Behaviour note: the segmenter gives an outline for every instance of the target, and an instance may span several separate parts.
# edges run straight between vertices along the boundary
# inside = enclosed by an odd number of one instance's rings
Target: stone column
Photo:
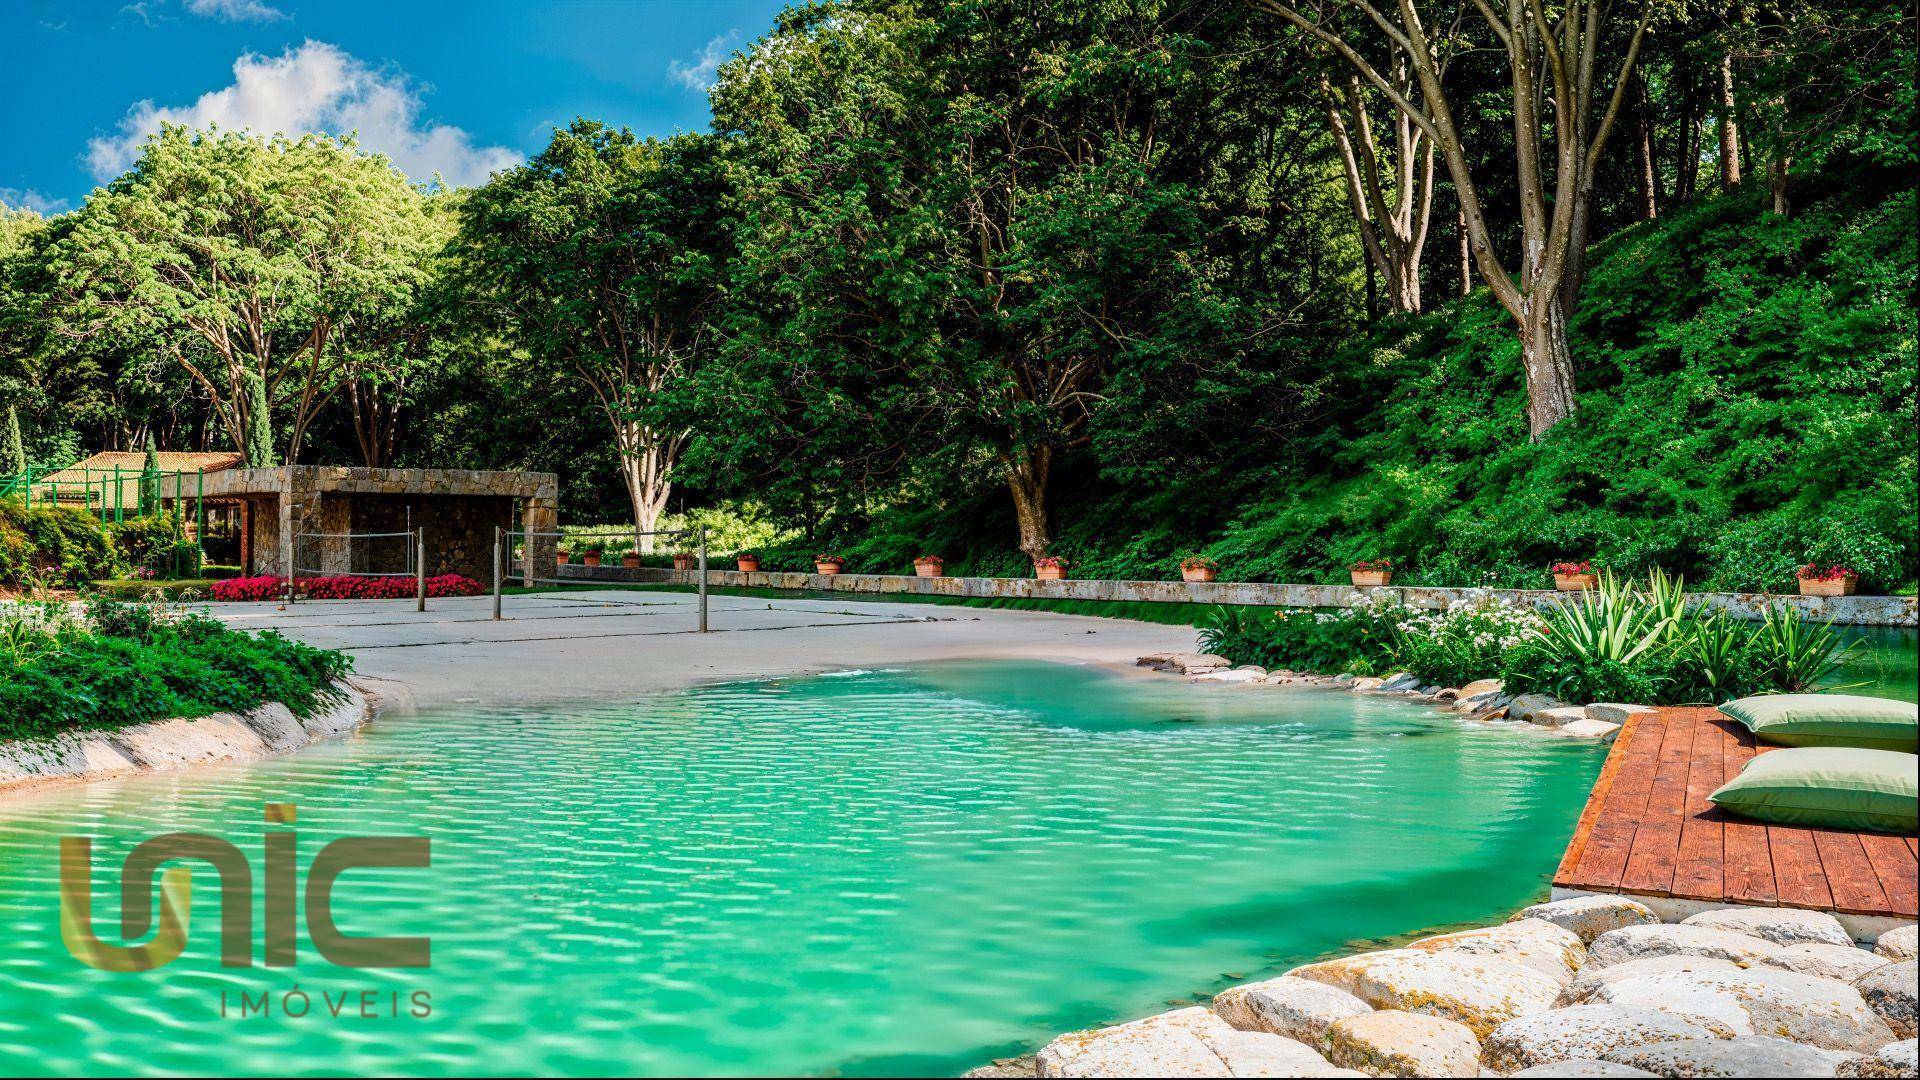
[[[558,501],[556,484],[542,484],[534,495],[525,500],[523,512],[522,530],[528,534],[558,531]],[[524,537],[525,575],[529,585],[534,578],[557,578],[557,542],[554,538],[529,535]]]

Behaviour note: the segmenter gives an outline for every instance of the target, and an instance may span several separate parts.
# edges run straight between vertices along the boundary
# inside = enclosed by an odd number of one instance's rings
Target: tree
[[[1390,109],[1391,151],[1378,144],[1366,89],[1357,74],[1350,72],[1337,80],[1322,76],[1319,83],[1329,125],[1339,154],[1347,189],[1366,253],[1387,285],[1388,300],[1394,312],[1415,313],[1422,310],[1420,268],[1432,210],[1435,146],[1404,112]],[[1403,96],[1411,92],[1411,71],[1403,52],[1395,48],[1387,73]]]
[[[554,136],[546,149],[524,165],[500,174],[466,200],[460,214],[465,268],[476,294],[506,333],[522,345],[542,368],[560,367],[584,387],[613,434],[642,552],[653,551],[655,531],[672,489],[672,475],[689,433],[664,415],[663,399],[713,355],[727,235],[713,139],[694,135],[643,141],[624,131],[581,119]]]
[[[242,375],[246,400],[244,414],[248,425],[245,440],[242,447],[246,466],[250,468],[266,468],[276,465],[269,407],[265,380],[258,372],[248,371]]]
[[[285,458],[296,463],[308,426],[338,387],[339,335],[359,311],[388,297],[417,276],[424,256],[418,219],[422,197],[383,157],[360,153],[351,141],[310,135],[294,139],[167,127],[147,142],[135,168],[89,198],[68,234],[50,247],[47,258],[57,330],[78,341],[112,334],[141,335],[186,371],[207,399],[235,447],[247,449],[254,407],[248,375],[261,378],[269,405],[285,405],[289,418]]]
[[[13,476],[22,472],[29,466],[24,445],[17,407],[9,404],[7,411],[7,428],[5,442],[0,445],[0,452],[4,452],[5,457],[0,459],[0,475]]]
[[[1252,0],[1255,6],[1278,15],[1341,57],[1438,146],[1459,199],[1479,273],[1514,321],[1520,339],[1531,433],[1536,439],[1572,414],[1575,402],[1572,360],[1567,341],[1567,324],[1578,296],[1593,205],[1594,175],[1624,99],[1653,7],[1647,0],[1626,35],[1622,57],[1609,80],[1597,81],[1602,56],[1613,43],[1603,0],[1571,0],[1550,12],[1543,0],[1508,0],[1501,10],[1488,0],[1472,0],[1508,67],[1521,241],[1518,274],[1509,273],[1496,253],[1462,129],[1442,81],[1447,52],[1460,46],[1432,33],[1415,0],[1402,0],[1383,10],[1367,0],[1329,0],[1306,11],[1287,0]],[[1402,54],[1412,66],[1420,92],[1417,98],[1392,79],[1392,59]],[[1596,117],[1595,90],[1607,92]]]

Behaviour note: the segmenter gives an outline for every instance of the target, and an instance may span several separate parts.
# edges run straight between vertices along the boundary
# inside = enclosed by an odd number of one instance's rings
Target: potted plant
[[[1193,555],[1182,559],[1180,566],[1184,582],[1214,582],[1217,576],[1217,564],[1212,560],[1203,556]]]
[[[819,554],[814,557],[814,561],[817,573],[823,576],[832,576],[839,575],[844,569],[845,561],[843,557],[830,554]]]
[[[621,564],[623,568],[631,569],[638,568],[641,564],[641,557],[637,551],[624,551],[621,556]]]
[[[696,569],[697,558],[695,554],[691,552],[680,551],[673,554],[673,568],[677,571],[691,571]]]
[[[1570,591],[1585,591],[1597,589],[1599,575],[1587,560],[1576,562],[1562,562],[1553,564],[1550,569],[1553,576],[1556,590],[1565,592]]]
[[[1381,587],[1389,584],[1393,572],[1391,560],[1387,558],[1357,561],[1350,568],[1352,584],[1357,587]]]
[[[564,565],[569,563],[572,555],[572,549],[567,546],[558,546],[556,558],[558,564]]]
[[[1066,558],[1055,556],[1042,556],[1034,559],[1035,577],[1040,580],[1063,580],[1066,576],[1066,571],[1068,564]]]
[[[925,554],[914,559],[915,574],[920,577],[930,578],[944,576],[944,561],[941,556],[930,554]]]
[[[1808,596],[1846,596],[1855,594],[1858,583],[1857,573],[1842,565],[1823,567],[1810,563],[1798,569],[1796,575],[1800,594]]]
[[[761,568],[761,560],[757,553],[741,552],[736,555],[738,571],[748,573],[759,572]]]
[[[582,564],[588,566],[598,566],[602,564],[604,546],[598,542],[591,542],[580,544],[578,548]]]

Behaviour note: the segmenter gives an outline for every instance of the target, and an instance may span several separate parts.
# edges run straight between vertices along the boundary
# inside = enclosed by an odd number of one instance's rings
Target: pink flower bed
[[[416,590],[415,579],[408,577],[365,577],[348,575],[300,577],[295,582],[298,595],[310,599],[398,599],[414,597]],[[280,599],[287,585],[285,579],[275,576],[255,576],[220,580],[213,583],[209,590],[212,599],[219,601],[263,601]],[[445,574],[427,578],[425,582],[427,597],[479,596],[485,590],[477,580],[458,574]]]

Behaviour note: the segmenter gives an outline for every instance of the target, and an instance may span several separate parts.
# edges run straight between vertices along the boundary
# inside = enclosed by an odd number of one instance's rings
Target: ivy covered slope
[[[253,633],[231,630],[215,619],[144,605],[127,605],[96,599],[79,615],[63,602],[20,603],[0,609],[0,741],[44,738],[71,730],[106,729],[176,717],[194,718],[222,711],[243,711],[276,701],[303,718],[335,699],[352,662],[345,654],[296,642],[271,631]]]
[[[1863,173],[1822,179],[1788,219],[1765,212],[1765,191],[1750,190],[1685,206],[1597,244],[1572,332],[1580,392],[1576,416],[1538,444],[1527,441],[1517,344],[1505,318],[1483,291],[1427,315],[1388,323],[1332,359],[1318,392],[1328,412],[1317,433],[1282,446],[1249,446],[1240,462],[1156,488],[1087,479],[1060,500],[1061,551],[1084,576],[1174,577],[1183,550],[1205,551],[1228,579],[1341,582],[1351,561],[1386,555],[1397,564],[1396,583],[1548,587],[1548,563],[1586,558],[1626,574],[1657,566],[1683,574],[1694,588],[1793,592],[1795,568],[1808,560],[1852,566],[1872,591],[1911,591],[1916,575],[1915,192],[1895,175]],[[923,510],[891,525],[918,538],[885,537],[889,549],[947,535],[949,558],[1004,535],[1005,522]]]

